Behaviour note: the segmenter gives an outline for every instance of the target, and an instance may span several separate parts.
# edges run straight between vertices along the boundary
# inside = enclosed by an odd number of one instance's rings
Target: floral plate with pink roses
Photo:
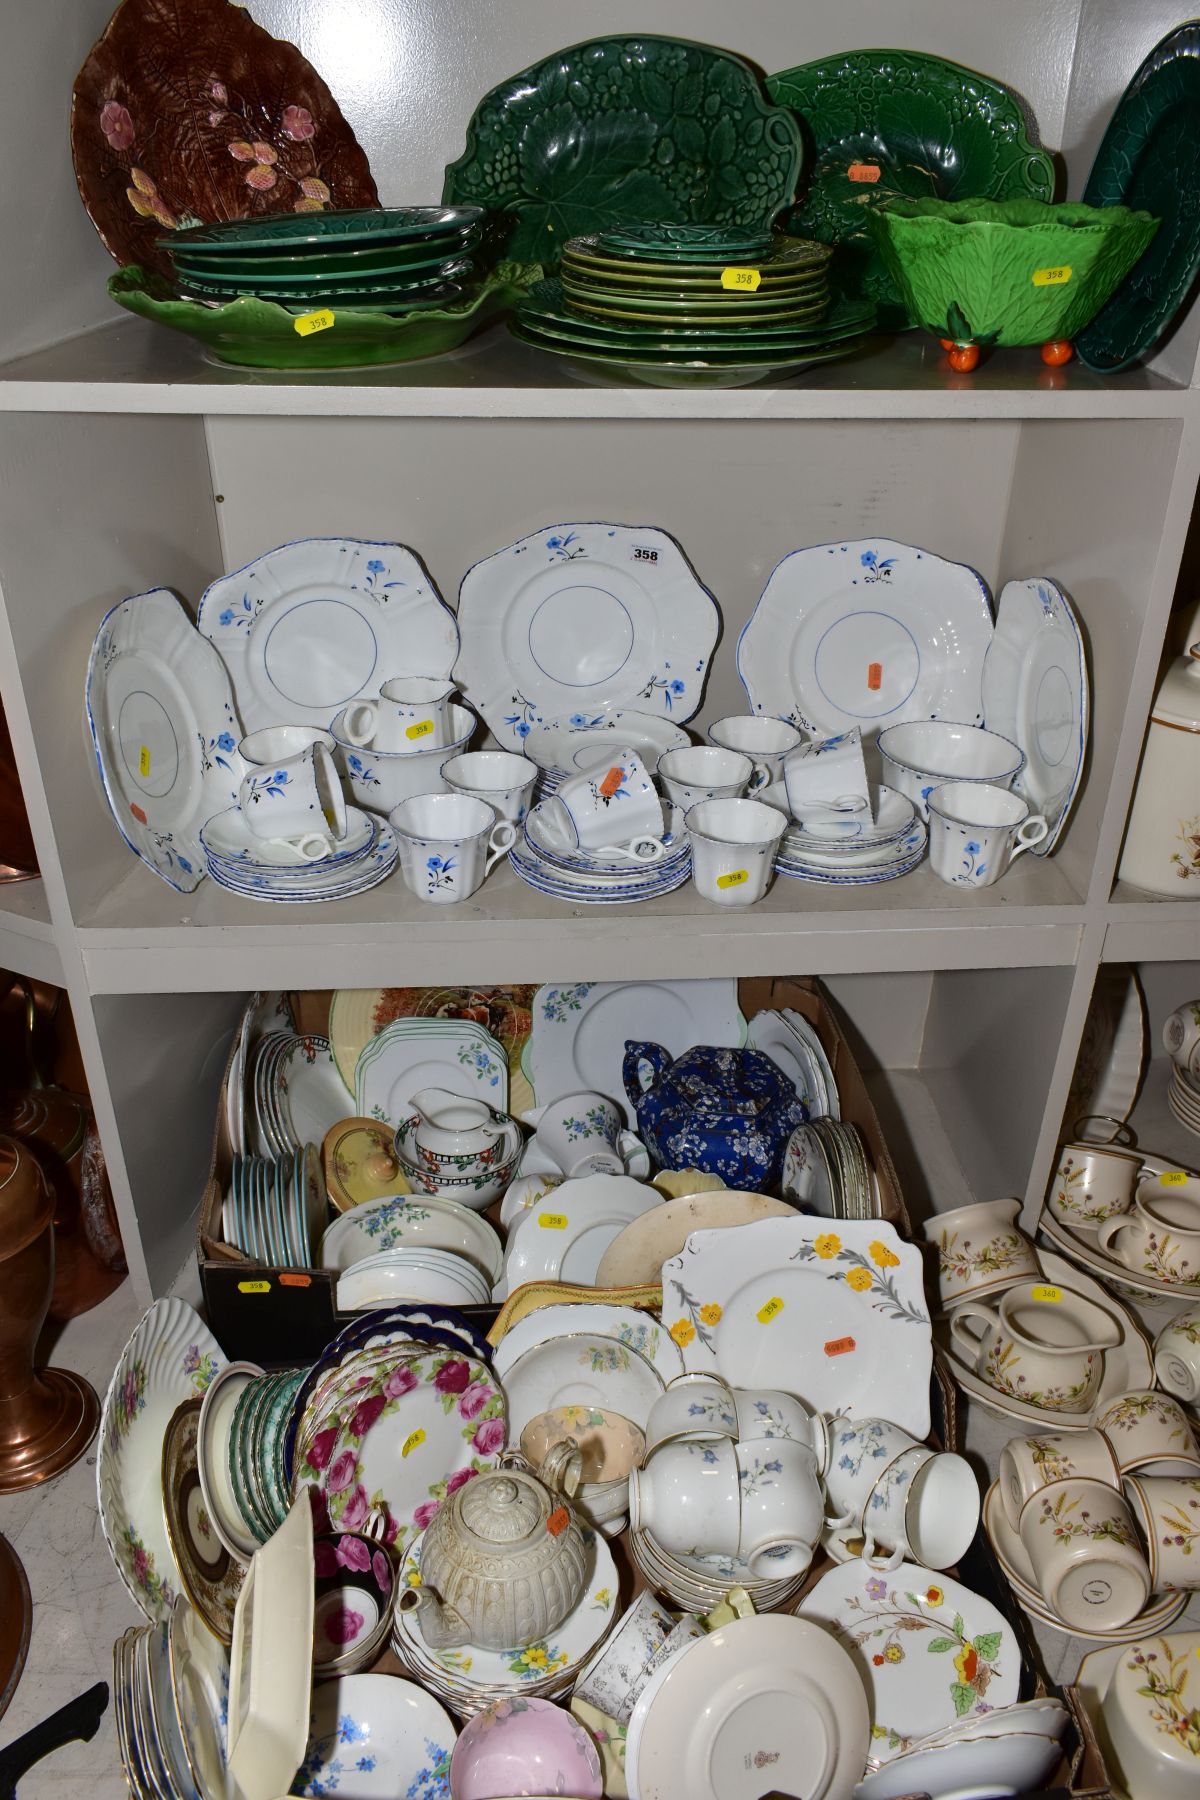
[[[452,1350],[386,1345],[353,1354],[310,1400],[297,1440],[293,1482],[294,1493],[307,1486],[316,1489],[316,1530],[380,1530],[384,1540],[402,1554],[448,1496],[479,1473],[496,1465],[507,1438],[506,1399],[485,1363]]]

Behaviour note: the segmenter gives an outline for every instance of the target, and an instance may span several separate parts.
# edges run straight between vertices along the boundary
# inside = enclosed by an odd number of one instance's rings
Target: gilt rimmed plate
[[[182,1402],[202,1397],[225,1359],[214,1337],[189,1305],[175,1297],[156,1302],[142,1317],[119,1356],[104,1401],[96,1454],[96,1490],[102,1530],[122,1580],[137,1605],[153,1622],[165,1617],[180,1590],[180,1576],[167,1534],[162,1501],[162,1449],[168,1425]]]
[[[1014,1628],[990,1602],[948,1576],[907,1562],[885,1575],[876,1575],[860,1558],[830,1570],[806,1596],[797,1615],[821,1623],[848,1652],[866,1690],[871,1719],[870,1753],[881,1764],[910,1749],[917,1741],[974,1714],[982,1715],[1018,1700],[1023,1659]]]
[[[687,40],[629,32],[575,44],[504,80],[482,98],[468,124],[465,151],[445,172],[444,201],[480,205],[514,219],[506,250],[512,256],[552,265],[568,238],[653,221],[764,230],[791,198],[801,166],[801,130],[791,113],[768,102],[756,71],[736,55]]]
[[[161,1470],[163,1508],[168,1537],[185,1592],[211,1631],[225,1643],[231,1642],[234,1610],[246,1568],[232,1557],[215,1532],[200,1486],[197,1450],[201,1398],[183,1402],[169,1421],[163,1442]]]
[[[754,712],[785,718],[819,738],[860,726],[865,740],[884,726],[910,720],[940,717],[982,723],[982,664],[994,633],[987,585],[974,570],[919,548],[884,538],[824,544],[793,551],[776,566],[737,644],[737,668]]]
[[[498,1112],[507,1111],[509,1084],[507,1056],[498,1041],[482,1026],[469,1019],[403,1018],[390,1024],[363,1048],[355,1069],[356,1112],[360,1116],[380,1119],[396,1128],[408,1114],[413,1094],[427,1087],[439,1087],[456,1094],[483,1099]]]
[[[123,600],[107,612],[91,648],[85,687],[85,711],[106,799],[126,844],[158,875],[178,892],[193,892],[208,870],[200,832],[207,820],[234,802],[246,766],[237,747],[241,735],[228,674],[220,658],[194,628],[176,597],[161,587]]]
[[[198,1611],[181,1595],[172,1606],[168,1635],[168,1649],[172,1691],[178,1726],[187,1762],[198,1794],[220,1796],[227,1792],[227,1771],[229,1684],[229,1650],[206,1626]]]
[[[662,1379],[650,1361],[638,1351],[610,1336],[584,1331],[547,1339],[516,1356],[502,1359],[498,1351],[495,1372],[504,1385],[510,1442],[518,1444],[524,1427],[533,1419],[564,1405],[584,1405],[615,1413],[644,1429],[651,1408],[663,1390]]]
[[[681,1254],[662,1265],[663,1323],[682,1350],[687,1369],[718,1372],[735,1387],[778,1389],[796,1394],[812,1410],[859,1417],[884,1416],[921,1439],[929,1432],[932,1335],[923,1287],[921,1254],[886,1222],[796,1218],[692,1233]]]
[[[499,1236],[483,1216],[453,1200],[421,1196],[368,1199],[338,1217],[322,1237],[317,1258],[320,1267],[344,1270],[365,1257],[418,1243],[456,1253],[474,1264],[494,1284],[504,1261]]]
[[[551,984],[538,989],[533,1006],[533,1028],[522,1059],[539,1106],[577,1091],[600,1092],[623,1108],[629,1129],[637,1130],[637,1118],[624,1093],[622,1069],[626,1039],[660,1042],[674,1058],[696,1045],[739,1048],[745,1043],[747,1026],[738,1004],[736,981],[730,977],[678,981]]]
[[[326,1037],[313,1034],[294,1038],[284,1045],[271,1067],[271,1094],[275,1113],[284,1130],[288,1153],[308,1144],[319,1146],[330,1129],[346,1116],[346,1095]]]
[[[646,1359],[656,1371],[663,1386],[684,1372],[685,1365],[678,1345],[651,1312],[602,1302],[573,1302],[539,1307],[508,1329],[496,1350],[494,1359],[497,1376],[502,1380],[506,1370],[529,1349],[548,1341],[584,1334],[610,1338]]]
[[[458,627],[417,555],[404,545],[334,538],[307,538],[280,546],[206,588],[198,612],[198,629],[212,641],[229,671],[243,725],[247,733],[284,721],[328,727],[339,710],[360,695],[377,695],[380,684],[398,672],[448,677],[459,648]]]
[[[463,578],[457,616],[464,643],[454,668],[455,681],[504,746],[522,750],[533,728],[548,721],[596,715],[611,707],[642,707],[677,721],[689,719],[701,703],[706,672],[719,632],[720,616],[713,596],[700,582],[679,544],[661,528],[577,522],[545,527],[475,564]]]
[[[1028,802],[1032,813],[1045,816],[1051,830],[1033,849],[1041,857],[1051,852],[1065,826],[1079,786],[1087,746],[1090,715],[1090,695],[1082,635],[1073,609],[1058,585],[1046,577],[1006,583],[998,598],[995,632],[984,659],[982,679],[983,714],[986,727],[1018,744],[1026,759],[1011,786]]]
[[[505,1252],[503,1277],[496,1287],[499,1299],[529,1281],[559,1281],[582,1286],[596,1285],[596,1273],[607,1247],[632,1220],[663,1204],[663,1194],[653,1186],[623,1175],[602,1174],[570,1179],[553,1189],[537,1206],[522,1213],[511,1228]]]

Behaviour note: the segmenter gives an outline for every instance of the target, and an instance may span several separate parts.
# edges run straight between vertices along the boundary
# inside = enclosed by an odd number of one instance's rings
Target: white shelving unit
[[[21,177],[6,197],[8,255],[0,268],[0,681],[39,855],[43,881],[0,892],[0,962],[66,985],[72,1003],[139,1293],[164,1292],[187,1249],[207,1159],[222,1053],[247,988],[444,981],[814,973],[826,977],[868,1065],[922,1211],[1006,1190],[1040,1206],[1096,972],[1103,960],[1200,967],[1200,899],[1161,904],[1113,883],[1120,844],[1200,476],[1199,310],[1195,306],[1149,369],[1105,380],[1077,366],[1048,371],[1034,353],[1000,352],[972,377],[951,376],[919,333],[786,384],[726,392],[672,392],[591,384],[493,330],[449,358],[392,370],[303,376],[223,370],[187,341],[116,312],[103,291],[110,264],[77,200],[60,122],[74,71],[108,18],[111,0],[43,0],[10,20],[4,121]],[[1009,577],[1051,573],[1075,599],[1086,629],[1095,698],[1090,762],[1074,821],[1054,857],[1024,859],[997,888],[959,895],[922,870],[894,885],[843,892],[781,882],[745,917],[709,909],[689,890],[603,918],[542,899],[500,870],[472,902],[446,912],[416,903],[398,881],[298,919],[214,888],[176,896],[128,854],[103,804],[80,715],[84,669],[98,619],[121,596],[164,584],[194,603],[209,579],[284,540],[319,533],[397,539],[417,547],[450,602],[471,562],[541,524],[578,517],[654,523],[676,533],[723,610],[723,634],[696,726],[745,706],[733,649],[774,562],[797,545],[874,533],[919,543],[979,568],[995,594]],[[644,0],[632,21],[587,0],[479,0],[453,10],[426,0],[252,0],[259,21],[298,42],[331,80],[391,202],[435,199],[477,98],[499,79],[558,46],[627,25],[726,44],[773,70],[843,47],[901,40],[995,75],[1027,98],[1047,146],[1063,148],[1077,193],[1112,105],[1147,49],[1188,12],[1177,0],[914,0],[899,20],[884,0],[764,0],[737,11],[712,0]]]

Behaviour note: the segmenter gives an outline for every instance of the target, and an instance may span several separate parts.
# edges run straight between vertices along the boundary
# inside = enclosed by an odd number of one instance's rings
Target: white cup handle
[[[956,1308],[949,1318],[949,1326],[952,1339],[974,1359],[978,1356],[986,1330],[998,1324],[998,1315],[990,1308],[976,1302],[967,1301]],[[972,1318],[984,1321],[984,1329],[977,1333],[969,1328],[968,1320]]]
[[[377,705],[372,701],[354,703],[347,708],[343,722],[343,735],[348,742],[359,747],[367,746],[374,737],[377,726]]]
[[[855,1515],[852,1509],[851,1511],[839,1516],[825,1515],[824,1522],[825,1527],[830,1530],[842,1530],[855,1523]]]
[[[747,786],[747,794],[754,794],[770,783],[771,777],[769,768],[761,762],[754,762],[753,771]]]
[[[665,854],[665,846],[660,838],[648,834],[634,838],[627,847],[610,846],[598,853],[603,857],[611,856],[621,860],[637,863],[647,863],[659,860]],[[640,848],[645,845],[645,852]]]
[[[1016,831],[1014,844],[1009,859],[1009,865],[1019,856],[1045,839],[1049,832],[1049,822],[1041,815],[1033,815],[1024,821]]]
[[[870,1567],[880,1573],[889,1573],[897,1569],[904,1558],[904,1546],[898,1546],[881,1558],[877,1553],[880,1548],[874,1538],[867,1532],[861,1554],[861,1560]]]
[[[1129,1213],[1121,1213],[1112,1216],[1101,1222],[1097,1232],[1097,1247],[1106,1253],[1110,1251],[1112,1240],[1119,1231],[1131,1222]]]
[[[485,878],[499,860],[508,852],[518,835],[516,827],[509,821],[501,820],[496,823],[489,836],[487,854],[484,871]]]
[[[313,832],[297,840],[292,840],[293,846],[305,861],[314,862],[321,860],[330,854],[330,846],[328,840]]]

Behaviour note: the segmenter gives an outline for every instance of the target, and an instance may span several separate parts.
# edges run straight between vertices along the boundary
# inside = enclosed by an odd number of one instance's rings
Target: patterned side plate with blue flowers
[[[676,722],[690,719],[700,706],[707,669],[719,632],[720,616],[714,598],[697,578],[680,545],[662,529],[601,523],[571,523],[543,528],[471,567],[460,588],[458,615],[463,644],[454,672],[456,682],[504,747],[522,750],[540,725],[568,720],[573,731],[602,726],[606,709],[624,706]]]
[[[228,675],[219,655],[192,625],[178,599],[164,588],[124,599],[106,614],[91,648],[85,690],[85,710],[105,795],[123,838],[148,867],[179,892],[193,892],[208,871],[199,833],[206,821],[235,802],[246,765],[237,748],[241,734]]]

